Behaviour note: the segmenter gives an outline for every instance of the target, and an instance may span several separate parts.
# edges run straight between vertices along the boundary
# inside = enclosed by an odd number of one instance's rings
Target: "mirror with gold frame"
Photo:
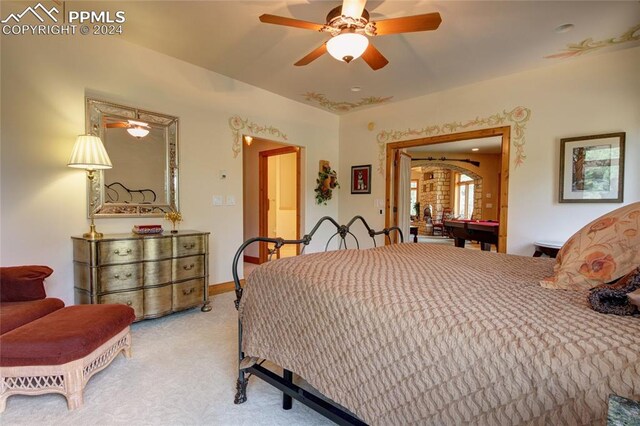
[[[96,217],[159,217],[170,211],[178,211],[178,118],[176,117],[94,99],[86,98],[86,132],[100,137],[111,160],[114,168],[99,171],[93,181],[88,184],[88,215]]]

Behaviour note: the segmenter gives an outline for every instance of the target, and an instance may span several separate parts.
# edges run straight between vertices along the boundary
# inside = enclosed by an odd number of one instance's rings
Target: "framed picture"
[[[625,132],[616,133],[568,138],[561,139],[560,160],[560,174],[559,203],[590,203],[603,202],[610,203],[623,201],[624,159]]]
[[[371,165],[362,165],[360,166],[352,166],[351,171],[351,194],[371,194]]]

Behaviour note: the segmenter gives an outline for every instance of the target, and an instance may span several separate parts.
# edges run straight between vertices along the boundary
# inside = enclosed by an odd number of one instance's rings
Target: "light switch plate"
[[[223,196],[219,195],[214,195],[213,198],[213,205],[216,206],[221,206],[224,204],[224,200]]]
[[[226,205],[231,206],[237,205],[236,204],[236,200],[235,196],[231,195],[228,195],[226,198]]]

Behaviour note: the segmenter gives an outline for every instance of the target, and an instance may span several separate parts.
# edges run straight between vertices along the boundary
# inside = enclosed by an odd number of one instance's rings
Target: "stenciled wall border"
[[[623,43],[640,40],[640,23],[619,36],[607,39],[595,41],[591,38],[585,39],[578,43],[570,43],[562,52],[546,56],[547,59],[563,59],[581,55],[587,53],[603,48]]]
[[[358,108],[381,104],[390,101],[394,96],[384,97],[379,97],[375,96],[365,97],[356,102],[340,101],[330,101],[324,94],[315,92],[308,92],[303,95],[306,101],[315,103],[321,107],[330,111],[347,112]]]
[[[287,135],[280,130],[270,125],[260,125],[236,115],[229,118],[228,122],[232,133],[232,148],[234,159],[238,156],[242,149],[242,133],[249,133],[256,136],[262,135],[279,138],[285,141],[288,140]]]
[[[377,135],[378,151],[378,172],[383,176],[385,172],[386,144],[409,138],[428,137],[443,134],[453,133],[474,127],[493,127],[502,125],[507,121],[512,127],[512,133],[511,138],[512,144],[515,149],[515,156],[514,161],[516,167],[522,164],[526,158],[524,151],[526,125],[531,115],[531,110],[522,106],[517,106],[512,110],[494,114],[485,118],[475,117],[477,118],[463,122],[456,121],[443,124],[426,126],[420,129],[392,130],[382,130]]]

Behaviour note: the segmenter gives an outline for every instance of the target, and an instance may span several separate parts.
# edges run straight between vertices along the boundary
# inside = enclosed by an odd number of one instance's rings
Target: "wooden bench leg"
[[[64,374],[64,382],[65,396],[67,400],[68,410],[74,410],[83,406],[83,392],[84,388],[83,365],[82,359],[70,363],[65,366],[67,370]]]

